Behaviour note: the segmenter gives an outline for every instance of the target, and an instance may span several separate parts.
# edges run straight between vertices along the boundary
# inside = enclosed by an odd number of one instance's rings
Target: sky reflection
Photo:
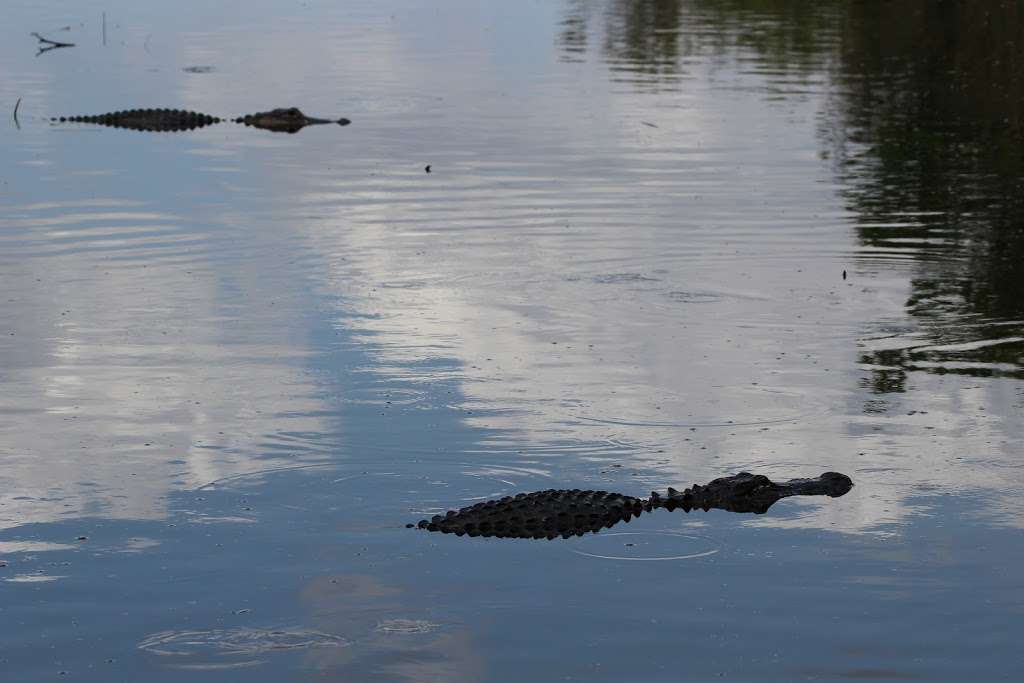
[[[12,628],[0,648],[0,667],[27,682],[104,669],[160,682],[187,675],[223,681],[347,675],[362,680],[625,680],[642,669],[654,680],[814,676],[916,676],[932,680],[995,679],[1016,650],[1020,564],[1022,357],[1020,163],[1019,78],[1012,3],[677,0],[532,3],[312,2],[282,10],[278,3],[12,3],[0,32],[0,103],[21,100],[18,126],[0,125],[0,416],[0,603]],[[528,544],[416,534],[405,523],[515,491],[593,487],[638,496],[743,470],[783,479],[840,470],[856,483],[842,499],[783,500],[764,516],[703,512],[645,515],[621,535]],[[228,117],[285,106],[354,122],[283,135],[227,124],[175,135],[53,124],[49,117],[164,105]],[[31,30],[77,43],[38,56]],[[622,563],[637,547],[670,561]]]
[[[307,130],[294,139],[222,128],[174,140],[137,138],[109,177],[100,146],[127,141],[120,131],[65,136],[36,125],[26,132],[33,162],[63,157],[110,199],[12,205],[6,221],[8,276],[25,283],[62,273],[52,286],[23,289],[12,308],[16,335],[43,343],[11,346],[19,418],[8,425],[9,477],[48,520],[73,510],[151,518],[169,487],[190,487],[266,463],[266,435],[297,432],[336,445],[340,428],[309,369],[331,359],[311,339],[315,317],[366,342],[370,371],[398,380],[422,401],[456,411],[495,448],[527,450],[546,463],[563,451],[591,478],[611,462],[628,463],[644,486],[690,483],[739,468],[767,467],[769,475],[800,475],[806,467],[853,471],[864,493],[834,511],[843,521],[801,514],[802,523],[865,530],[893,524],[912,511],[900,502],[922,482],[951,492],[1016,487],[1019,469],[979,468],[977,460],[1006,462],[1018,431],[1002,384],[952,389],[949,373],[976,375],[978,353],[1007,348],[990,372],[1016,376],[1014,324],[992,341],[962,335],[940,344],[907,311],[904,260],[880,272],[849,230],[862,220],[842,196],[812,132],[835,94],[815,73],[840,38],[834,6],[806,19],[824,32],[807,45],[789,19],[769,14],[759,37],[709,3],[611,3],[567,22],[603,37],[531,34],[530,60],[507,60],[504,48],[523,26],[484,19],[486,39],[463,41],[457,52],[424,41],[416,9],[384,21],[369,13],[342,29],[349,40],[310,40],[313,24],[300,16],[265,31],[185,32],[182,52],[143,82],[176,93],[171,104],[225,115],[295,103],[316,114],[354,118],[347,130]],[[908,348],[916,370],[944,369],[911,396],[891,372],[906,373]],[[59,80],[32,100],[33,111],[71,112]],[[51,506],[53,458],[91,470],[57,485]],[[125,462],[153,463],[155,448],[163,469],[128,485]],[[1011,494],[992,500],[1004,522],[1019,526],[1022,511]],[[430,21],[465,35],[463,10],[447,8]],[[689,87],[646,87],[685,65]],[[432,396],[429,385],[439,377],[459,384],[452,398]],[[309,86],[293,74],[311,74],[355,95]],[[322,457],[315,443],[302,443],[285,457]],[[150,27],[125,24],[126,43],[138,42]],[[155,173],[146,148],[175,163]],[[147,191],[120,178],[141,173],[152,178]],[[773,67],[800,64],[799,84]],[[98,448],[119,453],[105,475]],[[650,63],[630,76],[616,65]],[[133,53],[123,48],[115,53],[129,70]],[[90,481],[96,493],[67,493]],[[352,60],[353,50],[375,55],[372,60]],[[137,493],[112,503],[123,486]],[[25,519],[25,501],[8,518]],[[211,65],[197,73],[174,65]]]

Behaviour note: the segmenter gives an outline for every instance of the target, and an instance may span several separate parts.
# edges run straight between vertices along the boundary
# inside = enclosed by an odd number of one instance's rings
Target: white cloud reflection
[[[7,346],[3,410],[0,525],[55,520],[68,513],[155,520],[166,513],[166,493],[274,462],[263,441],[280,431],[326,434],[339,427],[312,416],[325,409],[303,367],[311,308],[305,286],[363,315],[354,334],[367,333],[378,371],[430,386],[444,371],[409,363],[434,358],[455,361],[466,422],[495,430],[491,446],[545,461],[556,473],[574,467],[627,492],[698,482],[741,468],[795,477],[832,469],[851,473],[858,486],[843,500],[810,503],[792,519],[762,518],[750,522],[859,531],[890,529],[923,510],[918,499],[944,493],[989,492],[981,506],[1004,524],[1024,526],[1017,490],[1024,481],[1011,446],[1021,437],[1008,382],[921,374],[907,393],[888,397],[886,411],[865,413],[857,346],[881,324],[910,325],[904,310],[910,268],[840,277],[857,254],[849,222],[827,168],[818,163],[813,131],[825,92],[773,103],[756,92],[757,77],[692,64],[680,88],[638,94],[621,72],[612,83],[599,60],[560,64],[553,39],[538,39],[527,60],[512,59],[506,45],[522,35],[469,32],[456,11],[420,9],[381,22],[368,15],[321,34],[310,16],[260,31],[187,32],[161,78],[174,83],[180,105],[225,116],[295,103],[315,115],[353,117],[352,127],[280,136],[225,127],[199,132],[183,151],[224,198],[183,215],[143,205],[91,207],[61,202],[43,211],[22,205],[23,219],[7,219],[5,230],[34,234],[20,261],[4,259],[5,277],[20,284],[10,323],[24,344]],[[210,74],[181,74],[179,66],[213,64]],[[599,474],[611,462],[624,463],[623,474]],[[306,457],[321,457],[316,443],[306,443]],[[629,479],[631,467],[653,473]]]

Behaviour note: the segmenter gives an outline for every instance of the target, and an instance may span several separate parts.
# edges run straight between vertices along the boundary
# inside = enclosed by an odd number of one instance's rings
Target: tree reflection
[[[561,31],[559,35],[559,43],[562,50],[562,60],[570,62],[584,61],[588,43],[588,28],[590,17],[590,4],[585,0],[572,0],[564,18],[561,22]]]
[[[679,0],[614,0],[607,10],[603,50],[607,61],[624,70],[651,76],[658,80],[667,80],[679,73],[681,4]]]
[[[730,54],[742,49],[757,55],[763,62],[781,71],[797,70],[810,64],[820,65],[820,60],[836,42],[836,8],[843,3],[839,0],[610,0],[595,11],[593,3],[574,0],[568,5],[559,38],[563,61],[581,61],[590,45],[595,42],[600,45],[600,58],[624,80],[641,89],[675,89],[688,57]],[[594,26],[593,14],[601,16],[601,26]],[[590,41],[589,33],[602,35],[599,41]]]
[[[877,394],[904,391],[907,370],[1024,377],[1024,300],[1024,4],[1011,0],[985,2],[918,0],[858,1],[728,0],[609,0],[603,11],[602,57],[616,73],[628,72],[637,88],[671,87],[688,55],[733,55],[763,74],[811,73],[828,77],[830,95],[820,129],[825,155],[833,158],[848,206],[858,215],[856,233],[863,249],[860,258],[867,268],[911,265],[913,274],[906,309],[920,327],[907,336],[904,348],[865,352],[860,359],[876,376],[866,384]],[[588,5],[573,4],[571,30],[562,34],[562,48],[579,56],[588,49],[587,32],[600,30],[583,15]]]
[[[1021,375],[1022,343],[1014,340],[1024,329],[1024,173],[1021,139],[1024,102],[1024,45],[1021,40],[1022,6],[1015,2],[931,2],[927,0],[898,0],[894,2],[850,3],[836,78],[839,96],[832,126],[837,133],[840,172],[849,202],[859,215],[858,237],[873,253],[913,260],[916,266],[906,310],[921,322],[931,345],[869,354],[865,361],[885,369],[876,371],[891,378],[893,367],[981,375]],[[891,381],[880,378],[875,391],[891,391]]]

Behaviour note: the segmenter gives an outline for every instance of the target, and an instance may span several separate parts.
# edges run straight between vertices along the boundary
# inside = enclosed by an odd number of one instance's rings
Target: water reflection
[[[591,44],[600,43],[600,56],[614,74],[621,72],[621,80],[641,90],[678,89],[680,78],[688,69],[698,70],[708,57],[720,58],[724,67],[738,53],[751,53],[756,59],[743,54],[740,71],[766,76],[777,85],[785,86],[786,76],[822,68],[836,44],[844,5],[843,0],[782,2],[751,0],[612,0],[602,3],[568,3],[558,44],[566,61],[581,61]],[[785,88],[792,95],[795,88]]]
[[[6,292],[6,329],[0,345],[5,358],[5,391],[0,398],[0,432],[4,453],[0,507],[0,529],[90,514],[117,519],[155,519],[166,515],[166,492],[261,466],[251,460],[257,443],[268,464],[317,457],[318,445],[287,436],[322,432],[314,386],[302,369],[303,354],[290,346],[293,307],[265,304],[285,300],[279,278],[249,278],[244,288],[236,286],[244,271],[228,276],[211,263],[223,242],[175,213],[153,209],[132,201],[98,199],[7,206],[0,264],[6,278],[26,285]],[[220,323],[244,310],[250,325],[243,338],[226,336]],[[229,302],[221,296],[224,290],[233,292]]]
[[[630,73],[630,80],[636,83],[655,84],[672,83],[680,68],[680,38],[681,3],[676,0],[643,0],[635,2],[628,0],[617,0],[608,7],[606,17],[606,29],[602,48],[607,62],[613,71],[622,70]]]
[[[999,415],[980,421],[961,407],[918,395],[896,425],[871,421],[892,416],[899,404],[868,395],[841,406],[850,391],[900,386],[906,368],[873,361],[850,367],[850,349],[909,343],[946,355],[906,314],[901,293],[887,281],[865,285],[859,271],[846,283],[839,276],[852,257],[867,258],[871,252],[846,244],[856,212],[836,208],[835,186],[806,180],[831,171],[814,157],[830,151],[807,135],[842,91],[825,68],[839,51],[845,4],[829,3],[797,12],[784,3],[684,3],[678,30],[700,64],[686,93],[670,88],[648,93],[649,100],[604,93],[604,76],[587,73],[580,90],[596,90],[606,113],[566,125],[566,103],[580,94],[570,86],[579,71],[549,73],[521,103],[481,96],[488,81],[509,77],[502,62],[484,46],[472,48],[489,68],[451,83],[426,71],[413,28],[400,22],[371,47],[382,55],[371,80],[321,45],[308,64],[387,96],[378,80],[409,79],[408,99],[360,117],[359,133],[338,146],[305,147],[301,164],[289,147],[272,151],[227,139],[217,149],[249,169],[249,182],[267,188],[258,202],[264,216],[293,230],[296,250],[317,292],[344,309],[340,321],[370,352],[376,374],[401,381],[417,409],[449,408],[481,433],[480,452],[512,454],[546,468],[569,454],[614,481],[616,461],[647,482],[688,481],[742,468],[789,476],[807,467],[845,469],[851,459],[879,484],[868,497],[791,522],[863,530],[899,523],[913,510],[901,503],[915,481],[937,482],[951,490],[1000,487],[998,475],[958,462],[937,464],[916,439],[951,423],[970,440],[969,449],[1013,440],[1013,427]],[[188,102],[231,101],[219,82],[196,78],[183,84]],[[599,31],[618,5],[588,14],[573,4],[575,31]],[[461,57],[441,51],[430,58],[438,69],[460,69]],[[431,137],[460,140],[456,147],[429,146],[413,133],[429,128]],[[431,89],[471,108],[425,103]],[[752,99],[769,101],[753,121],[741,111]],[[898,445],[870,440],[881,429],[900,436]],[[624,81],[641,88],[649,81],[642,68]],[[1019,519],[1019,505],[996,504],[1009,519]],[[427,389],[451,381],[451,399]],[[427,154],[435,173],[425,177],[420,162]],[[295,41],[287,33],[269,39],[279,46]],[[890,447],[908,457],[894,467]],[[511,79],[535,73],[531,62]],[[650,10],[649,19],[676,14]],[[894,471],[908,484],[893,486]],[[640,127],[652,117],[658,128]]]
[[[357,647],[310,650],[306,665],[319,671],[346,672],[361,680],[418,681],[472,681],[481,679],[483,668],[479,647],[471,631],[462,625],[437,623],[414,615],[409,606],[417,601],[404,593],[404,589],[370,575],[354,574],[337,574],[317,578],[304,586],[299,599],[309,607],[317,622],[351,638]]]
[[[591,19],[593,3],[587,2],[587,0],[571,0],[567,4],[567,9],[561,23],[561,31],[559,35],[559,45],[562,51],[561,57],[564,61],[573,62],[581,62],[585,61],[589,40],[588,33],[588,24]]]
[[[848,202],[859,213],[858,235],[864,247],[863,269],[907,259],[913,263],[907,310],[917,323],[899,345],[890,337],[884,348],[867,350],[862,361],[892,379],[905,370],[1023,378],[1024,286],[1024,159],[1021,155],[1024,78],[1012,65],[1024,59],[1024,46],[1019,39],[1019,6],[1015,3],[936,3],[908,0],[890,3],[852,3],[841,47],[834,116],[828,129]],[[900,390],[905,381],[874,381],[877,391]]]
[[[1020,62],[1019,9],[1015,3],[843,2],[814,3],[682,0],[668,4],[682,16],[673,29],[682,52],[719,60],[714,76],[721,88],[748,87],[758,95],[791,104],[808,95],[819,97],[816,116],[820,150],[838,180],[836,189],[849,209],[858,240],[852,277],[838,298],[848,307],[855,297],[875,308],[862,311],[862,328],[854,340],[861,375],[851,379],[867,392],[847,430],[864,440],[872,432],[890,431],[887,444],[910,448],[923,420],[926,434],[952,424],[946,434],[971,439],[974,448],[991,453],[983,462],[1010,465],[1009,445],[1018,438],[1012,387],[993,384],[976,387],[952,402],[939,398],[955,386],[942,381],[952,377],[1020,379],[1024,374],[1021,253],[1022,180],[1021,129],[1022,79],[1011,65]],[[612,36],[604,44],[634,45],[638,55],[661,27],[652,3],[628,3],[633,21],[646,22],[644,30],[626,30],[620,4],[605,3],[606,12],[569,10],[576,33],[559,45],[577,54],[590,43],[580,31]],[[921,481],[942,479],[946,486],[1001,487],[992,469],[962,468],[960,455],[945,460],[914,459],[899,471]],[[894,471],[870,452],[881,444],[860,448],[858,457],[864,472]],[[1019,525],[1023,511],[1001,494],[996,515],[1004,522]],[[892,436],[894,419],[907,440]],[[601,54],[614,71],[615,54]],[[759,81],[748,81],[736,74],[757,74]],[[657,60],[658,49],[648,46],[648,57]],[[922,375],[935,377],[924,391]],[[670,62],[689,63],[676,55]]]
[[[86,672],[98,646],[131,648],[139,671],[161,670],[169,659],[135,648],[146,633],[175,644],[202,640],[197,662],[219,648],[284,646],[257,671],[264,680],[294,679],[295,667],[370,671],[386,679],[447,678],[580,677],[580,664],[614,652],[612,666],[587,668],[587,677],[622,680],[656,659],[706,679],[734,670],[734,642],[745,641],[764,679],[788,680],[793,672],[864,672],[849,650],[890,636],[906,647],[874,671],[933,674],[934,651],[985,653],[940,662],[962,680],[1015,651],[987,638],[1018,612],[1019,579],[992,567],[1018,566],[1011,527],[1024,525],[1022,486],[1018,190],[1014,50],[992,20],[1014,24],[1007,5],[933,5],[759,0],[573,3],[307,3],[285,11],[258,0],[231,25],[207,3],[145,6],[108,47],[77,32],[78,47],[34,59],[32,41],[0,40],[0,100],[22,101],[21,130],[0,127],[0,149],[14,171],[2,179],[0,463],[4,611],[20,627],[3,655],[24,680],[52,680],[55,649]],[[783,477],[834,469],[851,473],[858,487],[836,501],[792,501],[765,517],[649,515],[635,521],[656,559],[693,559],[636,566],[635,580],[570,548],[596,538],[594,558],[629,557],[638,536],[603,534],[556,544],[470,542],[400,529],[405,522],[510,491],[577,486],[636,492],[748,470]],[[351,114],[359,126],[274,137],[224,125],[177,137],[51,127],[42,116],[158,103],[234,114],[267,106],[269,95],[312,112]],[[14,0],[10,25],[53,26],[65,8]],[[922,623],[982,623],[971,633],[949,629],[921,633]],[[139,4],[113,0],[107,11],[129,12]]]
[[[201,202],[196,216],[180,215],[154,197],[139,210],[81,212],[74,204],[16,204],[6,220],[4,263],[20,282],[62,267],[70,275],[58,301],[34,291],[21,297],[10,318],[41,345],[7,344],[8,357],[45,371],[18,386],[62,400],[32,411],[80,422],[71,399],[119,375],[108,367],[130,357],[117,396],[156,386],[158,347],[125,347],[108,335],[148,308],[153,321],[207,319],[211,328],[187,341],[218,386],[246,386],[224,367],[225,351],[207,342],[227,320],[246,320],[244,334],[270,335],[239,374],[272,374],[252,386],[303,386],[307,348],[282,330],[302,328],[304,297],[315,294],[336,317],[323,324],[349,331],[391,393],[382,405],[450,412],[476,431],[479,451],[516,453],[534,465],[572,454],[587,474],[614,480],[613,462],[649,481],[688,481],[744,467],[788,475],[808,464],[839,469],[858,451],[860,467],[883,472],[889,459],[828,436],[876,430],[865,418],[892,415],[911,371],[1017,377],[1020,368],[1011,201],[1005,184],[980,181],[985,163],[1011,178],[1011,161],[982,156],[997,144],[961,126],[955,134],[975,147],[970,166],[946,175],[974,183],[968,210],[939,206],[942,192],[909,202],[934,184],[879,156],[900,144],[875,109],[899,120],[900,107],[874,108],[857,93],[897,82],[913,93],[928,86],[887,75],[892,63],[914,64],[911,52],[874,63],[858,55],[858,37],[875,31],[865,12],[844,3],[694,2],[570,4],[563,15],[577,37],[559,39],[556,49],[636,69],[620,76],[635,85],[670,81],[690,55],[698,59],[689,92],[655,91],[640,100],[604,90],[606,75],[587,73],[581,87],[606,113],[600,118],[567,117],[579,72],[557,70],[516,104],[480,95],[486,83],[537,73],[533,62],[510,76],[500,60],[454,84],[436,74],[461,67],[464,56],[437,50],[426,68],[418,28],[405,21],[372,30],[344,29],[380,57],[373,73],[360,73],[334,43],[319,42],[296,63],[329,79],[358,82],[366,95],[352,103],[365,119],[358,135],[265,141],[197,134],[186,147],[138,147],[136,164],[150,164],[150,153],[194,162],[193,173],[174,173],[166,185]],[[272,407],[241,411],[227,398],[224,410],[241,418],[270,412],[303,422],[296,429],[267,429],[254,443],[279,450],[340,443],[312,382]],[[863,243],[856,254],[864,268],[844,283],[846,219],[827,187],[807,182],[821,150],[833,156]],[[169,74],[185,103],[204,102],[228,111],[241,107],[237,73],[226,66],[201,78]],[[69,304],[110,257],[121,280],[89,300],[121,299],[125,318],[92,305],[83,329]],[[894,287],[862,284],[875,268],[915,268],[909,307],[889,307]],[[900,518],[897,494],[886,492],[891,507],[866,506],[845,528],[864,528]],[[942,424],[963,411],[918,396],[906,411]],[[56,150],[23,163],[51,164],[68,146],[29,130],[26,148]],[[180,59],[231,65],[226,49],[210,40]],[[277,28],[265,41],[278,47],[296,44],[311,27],[301,22]],[[975,100],[945,98],[921,122],[949,120]],[[955,489],[966,482],[958,467],[941,474],[922,457],[914,469]],[[787,93],[787,103],[742,116],[755,85],[757,99]],[[147,195],[138,173],[119,173],[115,187],[125,196]],[[95,377],[59,370],[80,354],[97,356]],[[143,292],[148,281],[180,287],[180,305]],[[29,319],[41,308],[51,309],[63,335],[51,335]],[[11,434],[53,431],[23,412]],[[97,189],[106,164],[72,161]],[[838,397],[865,388],[851,425]],[[977,439],[1009,441],[1013,429],[1004,421]],[[181,422],[135,398],[136,415],[164,415],[155,422]],[[277,285],[248,284],[266,265],[273,264]],[[247,430],[222,415],[201,421],[228,426],[221,438]],[[819,150],[796,122],[819,121]],[[287,229],[288,268],[280,268],[279,225]],[[295,307],[259,308],[281,290]],[[193,484],[233,473],[207,466]],[[380,435],[355,435],[359,447],[379,448]],[[325,93],[315,110],[337,109],[336,93]],[[411,83],[400,102],[389,98],[396,81]],[[847,350],[859,343],[859,366],[849,373]],[[254,46],[259,68],[281,66]],[[937,221],[962,237],[938,240]],[[165,362],[189,362],[172,343]],[[914,21],[934,21],[929,13],[905,10]],[[806,93],[830,94],[827,110]],[[421,163],[428,153],[436,172],[425,177]],[[967,485],[991,485],[987,477],[973,473]],[[210,292],[192,293],[195,272]],[[427,144],[424,130],[453,144]],[[925,229],[931,241],[899,237]],[[834,55],[839,67],[814,75]],[[456,106],[428,97],[443,90]],[[861,149],[863,139],[894,142]],[[147,417],[137,436],[155,432]],[[949,282],[971,290],[953,297]],[[932,158],[958,158],[951,147]]]
[[[784,84],[786,73],[826,71],[832,96],[819,124],[826,156],[832,157],[850,208],[857,214],[857,232],[863,246],[858,258],[865,272],[913,261],[912,288],[905,308],[916,322],[899,347],[885,330],[865,338],[861,363],[873,367],[870,384],[879,392],[901,391],[907,370],[1021,378],[1021,330],[1024,325],[1024,235],[1020,220],[1024,206],[1024,158],[1015,151],[1021,148],[1024,81],[1012,65],[1021,62],[1023,47],[1016,34],[1020,11],[1015,3],[932,3],[921,0],[882,3],[653,0],[649,2],[608,2],[597,12],[592,4],[574,4],[567,10],[559,45],[568,56],[586,53],[590,33],[603,34],[602,57],[612,70],[636,70],[629,82],[641,86],[655,82],[665,87],[689,55],[741,54],[745,69]]]

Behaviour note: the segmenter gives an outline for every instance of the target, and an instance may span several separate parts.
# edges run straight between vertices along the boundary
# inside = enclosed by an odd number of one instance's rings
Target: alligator
[[[669,487],[665,496],[654,491],[649,498],[640,498],[607,491],[553,489],[521,494],[482,502],[405,526],[431,531],[476,537],[547,539],[564,538],[596,532],[658,508],[670,510],[719,509],[733,512],[763,514],[780,499],[798,495],[825,495],[839,498],[852,488],[853,482],[848,476],[835,472],[826,472],[815,478],[773,482],[766,476],[742,472],[734,475],[716,479],[705,485],[695,485],[681,492]]]
[[[119,111],[96,115],[50,117],[51,122],[85,123],[150,132],[176,132],[192,130],[228,121],[275,132],[295,133],[307,126],[334,123],[345,126],[352,122],[345,117],[336,120],[309,117],[296,107],[283,108],[232,118],[219,117],[187,110],[151,108]]]

